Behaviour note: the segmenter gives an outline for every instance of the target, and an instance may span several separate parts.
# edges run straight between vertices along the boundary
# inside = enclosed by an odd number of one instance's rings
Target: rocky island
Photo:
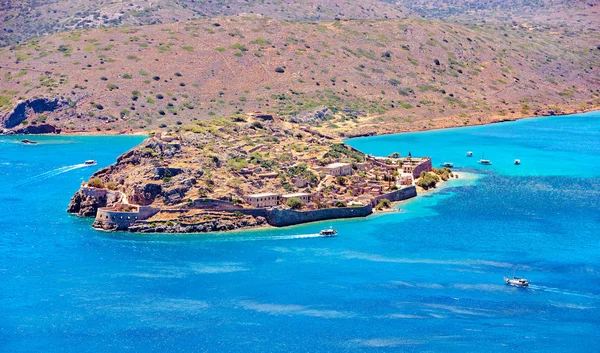
[[[310,125],[303,125],[281,120],[275,115],[254,113],[183,126],[177,133],[154,134],[140,145],[118,157],[116,163],[95,173],[72,198],[67,211],[81,216],[95,217],[94,227],[106,230],[126,230],[134,232],[156,232],[179,233],[221,231],[268,225],[283,226],[334,218],[363,217],[394,202],[417,196],[415,181],[422,176],[428,181],[433,178],[425,176],[436,172],[447,179],[449,170],[434,170],[429,158],[402,157],[399,152],[387,157],[371,157],[346,145],[342,141],[312,129]]]

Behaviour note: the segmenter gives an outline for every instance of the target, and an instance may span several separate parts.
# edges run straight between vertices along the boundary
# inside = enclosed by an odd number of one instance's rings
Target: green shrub
[[[435,188],[436,184],[436,183],[440,181],[440,178],[435,173],[429,172],[422,172],[416,184],[426,190],[430,188]]]
[[[97,178],[93,178],[88,181],[88,186],[98,188],[103,188],[104,186],[104,185],[103,181],[99,178],[95,177]]]
[[[302,208],[304,204],[303,203],[301,199],[297,197],[292,197],[287,200],[286,203],[287,206],[293,209],[298,209]]]
[[[115,182],[111,181],[109,182],[107,182],[105,186],[107,186],[105,187],[111,190],[116,190],[118,186],[119,185]]]
[[[386,200],[385,198],[380,200],[376,207],[376,210],[381,210],[385,208],[389,208],[391,207],[391,203],[387,198]]]
[[[346,207],[346,204],[342,201],[336,201],[334,205],[336,207]]]

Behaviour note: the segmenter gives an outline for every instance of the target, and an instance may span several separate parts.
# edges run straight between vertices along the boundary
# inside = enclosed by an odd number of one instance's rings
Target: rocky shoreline
[[[329,130],[320,130],[317,132],[332,138],[342,138],[346,139],[362,137],[368,137],[382,135],[425,131],[484,125],[515,121],[534,118],[560,116],[585,113],[600,110],[600,106],[595,106],[583,109],[578,109],[568,106],[557,109],[538,109],[532,114],[515,113],[508,116],[504,115],[489,115],[483,118],[471,119],[466,123],[456,116],[444,117],[432,119],[428,125],[391,126],[387,125],[373,126],[366,128],[367,131],[354,131],[342,132],[342,136],[332,136]],[[24,135],[55,134],[80,136],[141,135],[147,135],[146,131],[131,130],[127,131],[90,131],[83,130],[77,131],[60,129],[51,124],[32,125],[24,127],[19,127],[7,128],[0,118],[0,135]],[[374,117],[368,117],[365,119],[371,119]]]

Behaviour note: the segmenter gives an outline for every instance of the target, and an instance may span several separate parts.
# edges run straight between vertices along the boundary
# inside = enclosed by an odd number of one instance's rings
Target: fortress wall
[[[86,186],[81,188],[82,191],[84,195],[96,198],[99,198],[106,197],[108,189],[101,189],[93,187]]]
[[[94,222],[93,227],[108,230],[125,230],[137,220],[144,220],[151,217],[159,211],[159,209],[147,206],[141,206],[135,210],[130,212],[120,211],[108,208],[99,208]]]
[[[414,186],[410,186],[395,191],[374,197],[371,201],[371,204],[374,208],[378,204],[380,200],[385,199],[394,202],[405,200],[417,196],[416,187]]]
[[[425,171],[428,172],[433,170],[431,159],[427,158],[425,161],[417,165],[413,170],[413,177],[416,179],[420,177],[421,172]]]
[[[357,207],[331,208],[309,211],[282,210],[274,209],[268,211],[267,220],[269,224],[278,227],[287,226],[323,220],[332,219],[350,218],[361,217],[366,217],[372,213],[372,205],[365,205],[367,206]]]
[[[259,217],[259,216],[263,217],[267,219],[270,211],[264,208],[244,208],[240,209],[232,210],[234,212],[238,211],[246,215],[249,215],[255,217]]]
[[[206,198],[202,198],[193,200],[193,208],[197,209],[218,210],[237,210],[241,209],[241,207],[233,204],[233,203],[226,201],[214,199]]]

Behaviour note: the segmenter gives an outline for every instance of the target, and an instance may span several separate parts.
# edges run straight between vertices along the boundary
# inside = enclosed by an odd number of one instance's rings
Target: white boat
[[[319,232],[319,236],[320,235],[324,237],[333,237],[337,236],[337,230],[335,230],[330,227],[330,229],[324,229]]]
[[[473,152],[470,151],[466,153],[467,158],[468,157],[472,157],[473,156]]]
[[[441,164],[442,167],[451,168],[455,167],[454,166],[454,164],[450,162],[445,162]]]
[[[93,166],[97,165],[97,162],[94,160],[88,160],[84,162],[84,165],[87,166]]]
[[[484,165],[490,165],[493,163],[490,160],[486,159],[483,158],[483,153],[482,155],[482,159],[479,160],[478,163]]]
[[[516,287],[525,288],[529,286],[530,282],[528,282],[526,278],[513,277],[514,278],[504,277],[506,284],[512,286]]]
[[[522,162],[518,159],[515,159],[514,164],[516,165],[520,165],[521,163]]]

